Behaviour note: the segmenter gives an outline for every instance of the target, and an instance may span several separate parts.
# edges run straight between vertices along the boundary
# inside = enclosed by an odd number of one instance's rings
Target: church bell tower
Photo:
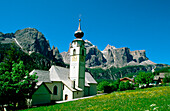
[[[85,35],[84,34],[81,30],[80,21],[81,21],[79,18],[79,24],[78,29],[79,30],[75,31],[74,36],[77,38],[73,40],[71,45],[70,52],[70,79],[73,81],[75,81],[75,85],[76,85],[80,88],[84,90],[85,82],[85,64],[86,50],[84,44],[85,43],[83,39],[81,38]]]

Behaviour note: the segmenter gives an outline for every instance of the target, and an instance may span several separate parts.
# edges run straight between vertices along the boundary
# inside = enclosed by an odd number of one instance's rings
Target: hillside
[[[107,110],[112,110],[117,111],[115,110],[122,111],[140,111],[138,110],[146,111],[150,111],[154,110],[161,111],[166,111],[170,110],[170,105],[169,107],[170,99],[167,98],[170,98],[170,87],[168,86],[164,87],[159,87],[149,88],[137,90],[126,91],[118,92],[114,92],[110,94],[98,96],[86,99],[68,102],[66,103],[59,104],[48,106],[44,106],[36,108],[32,108],[24,111],[37,111],[44,110],[53,111],[54,109],[57,110],[71,111],[84,110],[84,111],[89,110],[96,110],[100,111]]]

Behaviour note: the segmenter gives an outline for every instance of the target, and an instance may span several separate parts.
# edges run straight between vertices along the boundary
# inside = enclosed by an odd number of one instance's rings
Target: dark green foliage
[[[108,85],[109,86],[104,86],[104,93],[111,93],[112,91],[112,87]]]
[[[126,90],[125,86],[125,82],[121,81],[119,85],[119,90],[121,91]]]
[[[32,84],[35,79],[36,79],[36,75],[29,75],[29,71],[27,70],[25,70],[25,65],[24,67],[23,61],[19,61],[19,63],[17,63],[13,61],[12,62],[10,65],[9,62],[5,62],[5,61],[1,63],[0,64],[0,96],[1,100],[0,101],[1,104],[13,104],[15,108],[17,102],[21,102],[19,101],[26,99],[24,98],[28,98],[28,94],[31,92],[32,92],[34,85]]]
[[[155,73],[154,71],[154,75],[159,75],[159,73],[164,72],[170,72],[170,67],[167,67],[163,68],[156,68]]]
[[[94,68],[92,69],[88,68],[87,71],[91,73],[95,79],[99,81],[103,79],[107,80],[111,79],[109,80],[114,80],[120,78],[129,76],[130,78],[134,76],[132,75],[137,75],[139,72],[144,71],[150,71],[152,68],[152,66],[143,66],[139,65],[141,66],[128,66],[120,68],[110,67],[112,68],[106,69],[98,68]]]
[[[130,82],[129,84],[129,81],[126,81],[125,84],[125,89],[128,90],[129,90],[133,88],[133,86]]]
[[[114,81],[115,80],[108,79],[98,79],[96,80],[98,84],[103,81],[108,81],[106,82],[113,83]]]
[[[97,87],[97,90],[100,91],[104,90],[104,87],[109,86],[109,82],[105,81],[103,81],[99,83]]]
[[[9,44],[3,45],[1,43],[1,46],[3,50],[6,49],[5,52],[5,53],[2,58],[3,58],[3,61],[1,61],[0,66],[0,103],[3,104],[13,104],[13,106],[17,106],[15,104],[20,101],[23,101],[33,89],[34,85],[31,83],[35,80],[36,76],[34,75],[29,75],[29,72],[32,71],[35,66],[33,65],[35,64],[30,56],[28,55],[15,45],[16,44],[8,45]]]
[[[135,77],[135,82],[141,84],[146,84],[148,86],[150,85],[148,84],[153,82],[154,75],[152,74],[154,73],[148,72],[140,72],[139,75],[137,75],[136,79]]]
[[[23,61],[25,66],[26,66],[26,70],[31,71],[36,67],[35,61],[34,63],[33,60],[29,55],[24,52],[18,47],[13,43],[14,44],[0,44],[0,53],[2,56],[1,55],[1,60],[0,62],[2,62],[2,60],[8,64],[9,64],[10,69],[9,67],[10,71],[12,66],[12,61],[16,62],[17,64],[20,60]]]
[[[41,54],[33,52],[30,56],[36,64],[36,65],[35,69],[46,70],[48,70],[51,66],[50,60]]]
[[[170,74],[165,74],[165,78],[163,78],[163,83],[169,83],[170,81]]]
[[[11,63],[11,61],[19,62],[17,61],[22,60],[24,62],[24,66],[25,65],[27,70],[29,70],[29,72],[33,70],[34,69],[49,70],[49,67],[50,69],[51,65],[55,65],[65,67],[69,67],[69,65],[67,65],[60,61],[55,60],[57,59],[51,60],[48,58],[39,53],[35,53],[34,51],[31,55],[29,55],[26,53],[14,43],[10,44],[0,44],[0,62],[2,62],[2,60],[6,60],[5,59]]]
[[[115,82],[108,85],[112,88],[112,91],[117,91],[118,89],[119,84],[118,84]]]

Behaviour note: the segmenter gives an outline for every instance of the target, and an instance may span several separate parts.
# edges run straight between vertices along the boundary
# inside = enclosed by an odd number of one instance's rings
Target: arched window
[[[56,95],[57,95],[57,86],[54,86],[53,90],[53,94]]]
[[[77,54],[76,53],[76,49],[73,50],[73,55]]]

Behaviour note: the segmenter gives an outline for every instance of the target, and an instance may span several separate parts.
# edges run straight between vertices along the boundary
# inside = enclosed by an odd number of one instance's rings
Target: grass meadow
[[[170,111],[170,86],[165,86],[161,87],[157,87],[149,88],[134,90],[123,91],[119,92],[115,92],[108,94],[94,97],[86,99],[68,102],[66,103],[58,104],[49,106],[45,106],[34,108],[28,109],[24,111],[28,111],[72,111],[79,111],[83,110],[88,111],[108,111],[106,110],[113,111]]]

